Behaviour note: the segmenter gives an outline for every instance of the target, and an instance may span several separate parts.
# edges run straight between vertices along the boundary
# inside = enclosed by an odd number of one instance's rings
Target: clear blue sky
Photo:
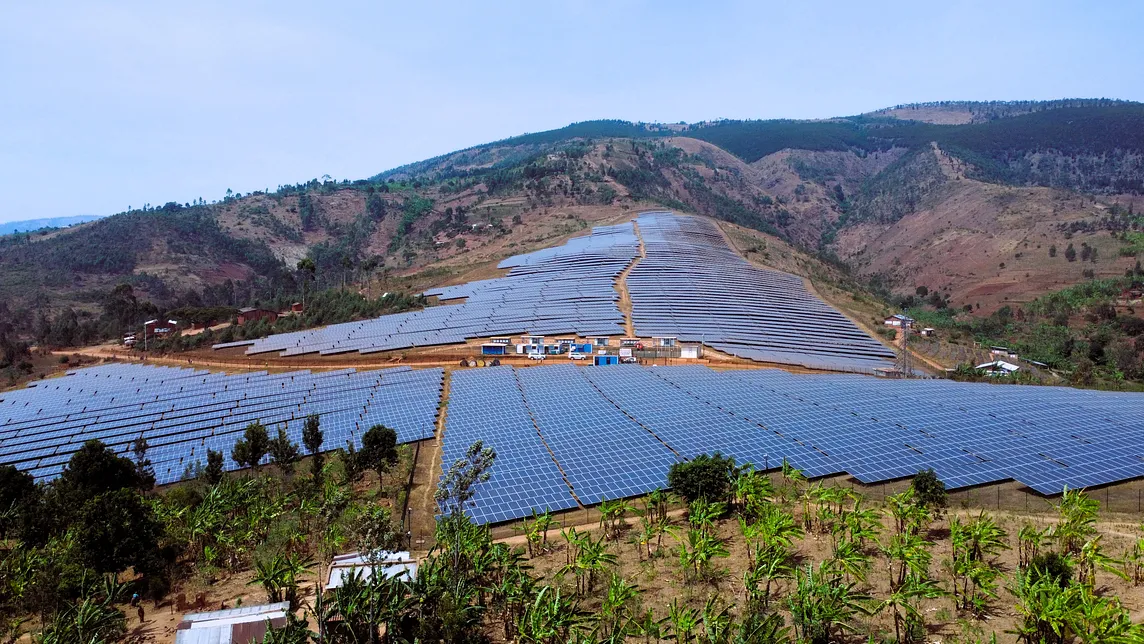
[[[221,198],[229,187],[242,193],[318,177],[363,178],[389,168],[483,142],[595,118],[674,122],[721,118],[809,118],[853,114],[899,103],[949,99],[1048,99],[1064,97],[1109,97],[1144,100],[1144,3],[1133,0],[1094,2],[840,2],[828,3],[522,2],[406,3],[222,2],[7,2],[0,12],[0,221],[82,214],[110,214],[134,205]]]

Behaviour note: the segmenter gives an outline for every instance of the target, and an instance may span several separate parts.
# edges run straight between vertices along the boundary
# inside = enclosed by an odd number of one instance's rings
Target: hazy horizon
[[[355,3],[333,11],[303,3],[259,3],[237,7],[215,2],[173,7],[136,3],[11,6],[0,28],[0,71],[7,85],[0,112],[0,221],[114,213],[145,204],[221,199],[228,188],[244,193],[323,176],[356,179],[465,147],[596,118],[672,123],[731,118],[822,118],[862,113],[903,103],[949,100],[1046,100],[1060,98],[1113,98],[1144,101],[1144,80],[1137,74],[1144,47],[1132,32],[1144,20],[1144,5],[1118,1],[1093,7],[1056,3],[950,3],[936,8],[896,2],[876,13],[843,2],[793,7],[734,3],[698,9],[683,3],[578,3],[549,7],[518,3],[490,6],[410,7]]]

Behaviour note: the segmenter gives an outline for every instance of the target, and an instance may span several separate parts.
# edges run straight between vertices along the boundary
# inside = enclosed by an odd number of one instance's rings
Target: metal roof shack
[[[361,553],[350,553],[334,557],[331,564],[325,589],[331,590],[342,586],[347,578],[354,574],[359,574],[364,582],[369,580],[373,573],[373,566]],[[379,572],[385,577],[390,579],[401,578],[407,581],[412,581],[416,579],[418,565],[416,559],[412,558],[408,551],[391,552],[383,551],[378,553],[377,566]]]
[[[253,605],[215,611],[185,614],[176,631],[175,644],[252,644],[262,642],[265,637],[268,628],[280,628],[286,624],[286,616],[289,609],[289,601],[271,604]]]
[[[278,316],[277,312],[266,309],[249,307],[239,309],[237,321],[239,325],[242,325],[260,320],[265,320],[269,323],[275,322]]]
[[[915,321],[914,319],[903,314],[896,314],[885,318],[884,323],[885,326],[900,327],[911,327]]]
[[[1020,367],[1011,363],[1001,360],[984,363],[976,366],[975,369],[986,371],[990,375],[1009,375],[1018,371]]]

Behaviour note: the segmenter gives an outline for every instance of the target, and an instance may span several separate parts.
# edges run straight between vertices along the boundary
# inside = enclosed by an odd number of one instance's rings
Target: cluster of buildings
[[[561,336],[553,338],[540,335],[523,335],[518,337],[494,337],[481,344],[481,356],[496,356],[525,355],[531,357],[568,355],[574,359],[592,357],[600,364],[612,364],[640,357],[698,359],[702,356],[702,344],[680,343],[676,337],[656,337],[648,339],[627,337],[595,336],[581,338],[573,336]]]
[[[125,334],[123,338],[123,345],[130,348],[140,343],[145,344],[148,340],[153,339],[161,340],[180,334],[184,328],[199,330],[208,327],[209,323],[195,323],[188,326],[175,319],[151,319],[143,323],[141,331]],[[239,326],[262,321],[272,325],[278,318],[294,315],[300,315],[303,310],[303,304],[294,302],[288,311],[279,312],[264,308],[256,307],[245,307],[237,310],[236,322]]]
[[[289,601],[266,604],[255,604],[211,611],[186,613],[176,627],[175,644],[259,644],[265,641],[268,631],[280,629],[286,625],[291,608]],[[406,551],[398,552],[381,552],[371,561],[360,553],[352,553],[334,557],[330,566],[324,591],[333,591],[340,587],[351,577],[355,576],[367,583],[375,572],[389,579],[399,579],[409,582],[415,581],[419,561]]]

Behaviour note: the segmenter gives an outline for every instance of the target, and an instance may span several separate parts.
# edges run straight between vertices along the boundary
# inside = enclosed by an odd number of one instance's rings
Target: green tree
[[[147,453],[149,446],[145,438],[141,435],[132,442],[132,450],[137,474],[141,485],[144,490],[150,490],[154,486],[156,479],[152,463],[148,457]]]
[[[311,457],[311,472],[315,482],[320,482],[324,463],[324,456],[321,451],[324,435],[320,427],[320,417],[316,414],[310,414],[306,419],[303,428],[302,436],[303,444]]]
[[[65,495],[72,496],[77,505],[89,499],[107,492],[123,489],[140,489],[146,486],[140,478],[135,463],[129,459],[118,456],[98,440],[93,439],[88,441],[72,456],[59,479],[58,488],[64,491]]]
[[[207,464],[202,474],[209,485],[217,485],[222,481],[224,470],[224,458],[222,453],[212,449],[208,449],[207,454]]]
[[[915,502],[926,508],[931,513],[937,513],[946,507],[946,491],[944,483],[939,479],[932,468],[928,468],[917,473],[910,484],[914,492]]]
[[[105,493],[88,501],[78,513],[75,523],[76,545],[86,566],[98,572],[105,573],[117,573],[132,565],[138,568],[157,550],[159,540],[163,533],[163,526],[137,492],[132,490],[122,489]]]
[[[306,257],[299,261],[296,266],[301,278],[301,295],[303,310],[305,310],[306,298],[306,283],[315,279],[317,267],[313,259],[309,257]]]
[[[702,498],[712,502],[722,502],[726,500],[735,471],[734,458],[724,457],[717,452],[713,455],[702,454],[692,460],[674,463],[668,473],[668,485],[678,494],[689,502]]]
[[[247,426],[243,438],[236,441],[232,450],[232,460],[241,467],[257,467],[269,451],[270,441],[266,428],[260,422],[256,421]]]
[[[285,426],[278,427],[277,435],[269,441],[268,450],[274,464],[280,468],[283,472],[287,472],[291,465],[297,461],[299,457],[299,449],[297,445],[289,439]]]
[[[374,469],[380,480],[390,468],[397,463],[399,455],[397,449],[397,438],[395,430],[381,425],[374,425],[363,435],[361,449],[356,455],[363,468]]]
[[[441,511],[452,516],[462,515],[465,508],[476,494],[477,486],[489,480],[491,476],[491,469],[496,457],[495,448],[484,446],[482,441],[476,441],[468,448],[465,457],[456,460],[449,468],[438,484],[434,497]]]
[[[10,465],[0,465],[0,539],[6,539],[11,532],[21,529],[38,496],[38,491],[32,476]]]

